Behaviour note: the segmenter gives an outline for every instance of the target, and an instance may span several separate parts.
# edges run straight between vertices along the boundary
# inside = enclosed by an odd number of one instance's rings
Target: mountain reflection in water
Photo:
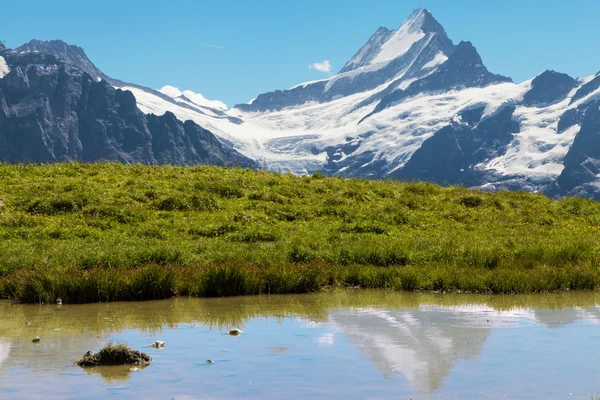
[[[0,302],[0,398],[4,387],[13,383],[3,380],[3,376],[16,369],[28,370],[36,376],[49,378],[69,371],[74,375],[73,363],[88,350],[94,350],[121,333],[137,331],[153,337],[167,331],[183,334],[193,328],[222,332],[231,327],[241,328],[260,319],[283,322],[292,318],[305,326],[321,330],[316,346],[335,347],[338,340],[345,340],[369,361],[386,381],[406,380],[414,391],[423,394],[434,393],[442,388],[459,360],[474,361],[479,358],[494,330],[520,328],[535,325],[552,330],[580,321],[596,324],[600,321],[600,296],[595,293],[566,293],[526,296],[447,295],[359,291],[335,291],[313,295],[254,297],[214,299],[177,299],[157,302],[51,306],[33,306]],[[129,370],[104,369],[86,372],[99,374],[110,384],[127,381],[133,376],[142,376],[152,371],[154,364],[146,370],[130,374]],[[297,354],[292,344],[264,343],[263,357],[293,357]],[[43,338],[39,345],[32,344],[31,339],[37,336]],[[155,362],[160,363],[168,352],[163,352]],[[168,360],[172,362],[185,363],[189,360]],[[210,340],[226,340],[220,335]],[[83,385],[86,377],[78,376]],[[277,322],[271,329],[277,330]],[[193,362],[203,363],[204,359]]]

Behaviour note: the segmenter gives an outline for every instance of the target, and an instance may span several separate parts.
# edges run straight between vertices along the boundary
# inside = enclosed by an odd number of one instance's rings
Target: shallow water
[[[360,291],[338,291],[313,295],[210,299],[179,299],[157,302],[51,306],[18,305],[0,301],[0,399],[96,399],[113,398],[144,399],[309,398],[372,399],[387,398],[414,399],[429,398],[588,399],[600,389],[600,295],[595,293],[569,293],[529,296],[434,295]],[[107,341],[122,341],[154,358],[149,368],[133,372],[121,367],[84,370],[72,364],[89,350],[97,350]],[[166,348],[158,350],[148,347],[155,340],[166,341]],[[224,333],[235,326],[244,330],[238,338]],[[36,336],[42,337],[39,345],[30,342]]]

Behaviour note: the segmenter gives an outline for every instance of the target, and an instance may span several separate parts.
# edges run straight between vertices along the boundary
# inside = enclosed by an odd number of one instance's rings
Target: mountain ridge
[[[113,87],[99,74],[90,75],[89,71],[94,72],[94,67],[80,47],[65,47],[64,42],[55,42],[48,43],[61,51],[58,56],[41,52],[35,48],[11,51],[6,49],[0,54],[10,66],[10,71],[0,79],[0,162],[23,162],[98,161],[102,160],[126,163],[171,164],[193,165],[198,164],[257,167],[253,161],[238,153],[211,133],[191,121],[181,122],[170,112],[159,116],[141,113],[133,93]],[[79,58],[63,61],[59,57],[68,57],[74,53]],[[39,47],[40,43],[32,42]]]
[[[171,96],[152,89],[106,77],[106,81],[114,87],[132,92],[141,113],[161,115],[168,113],[180,121],[190,120],[216,135],[220,142],[254,161],[260,168],[304,174],[317,171],[336,176],[370,178],[423,179],[443,184],[458,184],[488,190],[508,189],[541,192],[554,196],[579,195],[600,199],[600,154],[588,151],[586,147],[595,146],[600,113],[594,111],[600,104],[600,75],[576,79],[554,71],[546,71],[529,81],[514,83],[510,78],[489,71],[472,43],[465,41],[454,44],[442,26],[428,10],[418,9],[396,30],[380,27],[336,75],[325,79],[258,95],[254,101],[226,110],[185,95]],[[44,51],[61,59],[60,46],[48,46]],[[85,70],[87,61],[70,57]]]

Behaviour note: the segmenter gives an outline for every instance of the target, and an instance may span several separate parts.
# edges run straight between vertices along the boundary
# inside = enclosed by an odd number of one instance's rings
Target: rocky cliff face
[[[33,47],[31,51],[10,51],[2,48],[0,55],[11,70],[0,81],[0,162],[51,162],[77,160],[88,162],[104,160],[127,163],[190,164],[211,164],[225,166],[257,167],[254,162],[238,153],[211,133],[190,121],[183,123],[170,113],[159,116],[143,114],[137,107],[136,100],[131,92],[115,89],[100,75],[91,75],[94,71],[93,65],[85,69],[38,51]]]
[[[564,159],[564,168],[554,185],[549,188],[550,194],[590,197],[600,200],[600,99],[579,107],[573,118],[573,123],[579,123],[581,128]]]

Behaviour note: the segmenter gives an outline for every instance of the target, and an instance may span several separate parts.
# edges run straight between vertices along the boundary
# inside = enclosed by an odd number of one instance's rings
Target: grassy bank
[[[177,295],[210,296],[269,293],[295,293],[315,291],[327,286],[355,286],[401,290],[455,291],[514,293],[597,288],[600,284],[600,203],[574,198],[555,201],[540,195],[506,192],[491,194],[421,183],[350,180],[318,176],[302,177],[236,169],[127,166],[108,164],[59,164],[47,166],[0,166],[0,297],[29,302],[52,302],[60,296],[65,302],[156,299]]]

